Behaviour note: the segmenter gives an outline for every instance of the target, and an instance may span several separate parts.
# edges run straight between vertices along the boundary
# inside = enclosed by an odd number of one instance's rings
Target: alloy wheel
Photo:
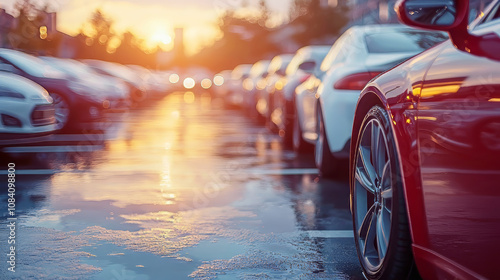
[[[316,125],[317,125],[316,129],[317,135],[317,139],[315,147],[315,162],[318,167],[322,165],[323,157],[323,148],[325,139],[323,138],[324,133],[323,131],[324,127],[322,123],[322,119],[321,114],[318,109],[317,116],[318,114],[317,119]]]
[[[51,93],[50,96],[52,97],[55,110],[56,125],[57,129],[61,129],[65,127],[69,120],[70,112],[69,105],[65,99],[60,95],[55,93]]]
[[[366,267],[373,271],[378,269],[382,264],[386,256],[389,244],[392,220],[392,209],[393,175],[391,169],[391,163],[388,151],[388,144],[387,137],[381,124],[377,119],[372,119],[364,128],[359,143],[355,165],[354,198],[356,200],[353,211],[355,212],[355,233],[359,243],[360,256]]]

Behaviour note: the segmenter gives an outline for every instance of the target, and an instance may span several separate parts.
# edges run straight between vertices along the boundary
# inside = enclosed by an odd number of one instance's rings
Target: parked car
[[[0,146],[17,143],[27,139],[31,141],[43,136],[53,133],[56,129],[55,109],[52,103],[52,99],[44,88],[30,80],[14,74],[8,73],[0,73]]]
[[[106,110],[107,101],[103,96],[96,92],[86,83],[82,83],[70,80],[66,74],[54,68],[39,58],[18,51],[7,49],[0,49],[0,71],[4,71],[14,73],[29,79],[40,85],[48,91],[53,100],[55,110],[57,125],[58,129],[72,128],[76,126],[80,126],[84,123],[102,119]]]
[[[149,94],[149,97],[157,99],[165,97],[165,96],[169,89],[168,79],[165,79],[160,75],[156,72],[150,70],[142,66],[138,65],[125,65],[129,68],[142,78],[141,79],[145,81],[146,90]]]
[[[409,60],[376,78],[365,87],[357,103],[352,132],[353,145],[350,150],[350,174],[351,204],[356,248],[366,279],[405,279],[412,272],[419,272],[423,279],[497,279],[500,223],[500,86],[500,20],[500,1],[495,0],[468,29],[469,1],[437,1],[400,1],[396,7],[401,20],[411,26],[449,32],[451,39]]]
[[[257,90],[265,88],[265,79],[267,76],[267,70],[269,66],[270,62],[269,60],[262,60],[257,62],[253,65],[247,78],[243,80],[244,98],[244,106],[248,115],[259,122],[262,122],[264,119],[258,114],[257,105]]]
[[[84,64],[78,61],[69,59],[64,59],[58,58],[41,56],[43,57],[38,57],[43,60],[51,66],[65,73],[68,77],[68,79],[76,83],[85,84],[89,87],[93,94],[101,95],[108,103],[106,106],[109,111],[125,111],[131,106],[130,102],[129,89],[123,81],[119,79],[107,76],[100,75]]]
[[[230,82],[232,70],[224,70],[214,75],[213,80],[213,89],[214,95],[218,98],[220,98],[225,99],[228,95],[230,90],[229,85],[230,85],[229,80]]]
[[[321,63],[332,46],[308,46],[299,49],[286,69],[286,79],[276,85],[275,91],[273,95],[274,97],[271,108],[271,122],[278,128],[280,136],[282,136],[283,142],[286,147],[291,147],[293,134],[293,121],[295,117],[295,88],[305,81],[313,74],[319,71]]]
[[[250,64],[242,64],[237,66],[232,70],[231,75],[231,79],[227,85],[228,89],[228,95],[226,98],[226,102],[229,106],[236,107],[242,107],[244,102],[244,94],[245,90],[243,87],[243,83],[249,76],[252,65]]]
[[[133,102],[136,105],[146,100],[148,96],[147,85],[145,80],[141,76],[136,74],[133,70],[123,65],[116,63],[90,59],[86,59],[81,61],[95,71],[100,74],[121,79],[123,81],[127,84],[130,90],[130,94]]]
[[[322,175],[327,177],[337,175],[343,163],[347,167],[354,114],[356,103],[362,89],[372,78],[436,44],[447,39],[446,33],[421,30],[399,25],[367,25],[353,27],[348,30],[338,39],[321,65],[321,70],[326,72],[316,93],[318,101],[314,109],[315,122],[314,131],[311,125],[311,114],[304,114],[305,118],[302,125],[299,119],[299,127],[303,131],[302,136],[304,140],[315,144],[315,159],[316,165]],[[298,103],[298,112],[307,112],[308,108],[300,108],[300,105],[306,105],[306,103]]]
[[[283,80],[286,75],[286,69],[289,64],[295,55],[291,54],[283,54],[274,57],[271,61],[268,67],[267,72],[267,76],[263,78],[257,82],[257,110],[262,117],[266,119],[266,123],[270,124],[271,120],[271,112],[272,104],[274,100],[274,94],[277,83],[284,84]]]

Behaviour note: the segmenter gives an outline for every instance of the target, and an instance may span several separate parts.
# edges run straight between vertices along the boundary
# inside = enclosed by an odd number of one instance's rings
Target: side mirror
[[[456,3],[452,0],[442,0],[424,1],[420,0],[418,1],[407,1],[405,4],[405,13],[409,20],[415,23],[431,27],[448,27],[452,26],[457,18],[457,10]]]
[[[493,33],[477,36],[469,33],[468,27],[469,21],[469,0],[399,0],[396,4],[395,9],[401,22],[407,25],[419,28],[444,31],[448,32],[453,43],[456,48],[462,51],[496,60],[500,60],[500,52],[497,51],[500,46],[500,39],[497,34]]]
[[[407,25],[419,28],[444,31],[448,32],[455,46],[461,50],[466,50],[468,40],[471,36],[468,31],[469,0],[461,1],[463,0],[401,0],[396,3],[395,9],[401,22]]]

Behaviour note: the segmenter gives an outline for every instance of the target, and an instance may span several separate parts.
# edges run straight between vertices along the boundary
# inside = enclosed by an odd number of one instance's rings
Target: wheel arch
[[[418,153],[411,153],[416,151],[409,147],[411,141],[404,141],[406,133],[398,125],[394,119],[394,114],[401,114],[401,112],[391,110],[391,106],[384,95],[375,84],[371,84],[364,89],[358,101],[355,117],[353,123],[352,140],[357,142],[354,142],[350,149],[349,177],[350,193],[350,209],[352,214],[352,208],[353,200],[352,193],[353,183],[354,157],[361,126],[365,116],[373,106],[378,105],[386,111],[391,120],[391,128],[397,149],[396,153],[398,157],[400,171],[402,176],[402,183],[412,242],[421,245],[427,245],[428,239],[427,226],[420,175],[419,167],[416,168],[412,166],[408,169],[407,159],[411,156],[418,157]]]

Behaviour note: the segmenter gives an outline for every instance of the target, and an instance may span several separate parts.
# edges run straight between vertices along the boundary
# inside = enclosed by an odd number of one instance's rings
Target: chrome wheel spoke
[[[358,236],[361,238],[366,240],[370,225],[371,225],[372,221],[372,219],[375,213],[374,214],[375,209],[375,205],[372,205],[365,215],[360,227],[358,231]]]
[[[392,184],[391,180],[390,171],[390,161],[388,160],[385,164],[382,172],[381,181],[381,188],[382,192],[386,190],[391,188],[391,184]]]
[[[358,151],[360,160],[361,160],[361,166],[364,170],[365,172],[368,176],[368,178],[372,185],[374,185],[375,184],[376,174],[375,170],[372,165],[369,156],[370,158],[370,153],[369,148],[363,147],[361,146]]]
[[[369,221],[368,226],[366,233],[366,237],[364,239],[364,244],[365,244],[363,253],[364,257],[368,258],[372,258],[377,257],[378,254],[375,249],[373,244],[376,240],[376,226],[377,220],[376,216],[373,212]]]
[[[383,208],[383,210],[387,212],[388,214],[392,214],[392,210],[388,208],[388,207],[384,205]]]
[[[369,176],[363,168],[357,167],[356,166],[356,170],[355,177],[357,181],[364,189],[372,194],[374,194],[375,193],[374,186],[369,177]]]
[[[370,157],[372,165],[377,175],[379,175],[377,171],[377,167],[378,153],[377,155],[379,143],[380,132],[377,125],[373,121],[371,124],[370,146],[370,151],[371,155]]]
[[[374,159],[375,163],[374,164],[376,172],[380,179],[382,180],[384,169],[387,166],[386,161],[386,152],[385,141],[379,127],[378,132],[377,146],[374,148],[372,146],[372,149],[376,150],[376,154]]]
[[[387,251],[388,243],[388,235],[390,235],[386,232],[386,228],[390,227],[390,220],[387,220],[387,214],[384,214],[384,210],[383,209],[378,213],[377,224],[377,240],[378,254],[380,261],[384,258]]]
[[[69,107],[65,100],[60,96],[57,94],[51,94],[53,101],[55,111],[55,115],[56,121],[58,128],[62,128],[66,123],[68,121],[69,115],[70,112]]]
[[[392,197],[392,189],[388,189],[381,192],[382,199],[383,198],[384,199],[391,199]]]

